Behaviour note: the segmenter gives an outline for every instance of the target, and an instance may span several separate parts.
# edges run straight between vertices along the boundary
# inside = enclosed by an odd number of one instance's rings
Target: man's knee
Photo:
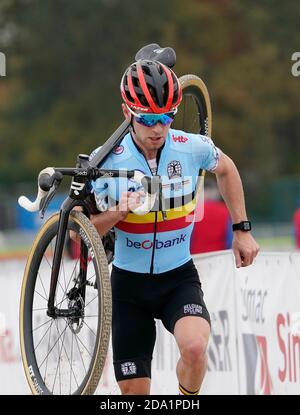
[[[202,337],[198,337],[193,340],[183,345],[182,346],[180,350],[181,357],[184,363],[188,365],[198,366],[202,366],[206,361],[206,359],[207,341]]]
[[[149,378],[134,378],[136,379],[125,380],[119,381],[118,384],[121,391],[122,395],[149,395],[150,393],[150,382],[151,382]]]

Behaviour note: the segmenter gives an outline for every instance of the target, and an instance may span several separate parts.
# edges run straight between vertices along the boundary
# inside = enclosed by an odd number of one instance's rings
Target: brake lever
[[[60,184],[60,182],[59,180],[55,180],[53,184],[53,188],[48,193],[42,200],[40,204],[40,219],[44,219],[44,216],[46,211],[58,188]]]

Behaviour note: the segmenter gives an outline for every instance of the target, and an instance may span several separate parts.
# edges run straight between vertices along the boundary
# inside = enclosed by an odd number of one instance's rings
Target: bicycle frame
[[[55,171],[63,175],[73,176],[73,180],[70,187],[70,191],[68,196],[64,201],[60,209],[60,213],[58,231],[54,251],[53,266],[51,272],[50,286],[47,315],[52,318],[63,317],[71,317],[76,315],[76,310],[64,309],[57,309],[54,304],[58,278],[61,262],[69,218],[70,213],[75,206],[82,206],[84,214],[89,217],[91,212],[86,202],[86,198],[89,193],[86,185],[90,180],[107,175],[110,177],[125,177],[130,179],[134,177],[134,171],[105,170],[90,167],[87,156],[79,155],[78,165],[75,169],[69,168],[55,168]],[[81,239],[80,260],[80,281],[81,293],[83,300],[85,297],[86,267],[88,250]]]

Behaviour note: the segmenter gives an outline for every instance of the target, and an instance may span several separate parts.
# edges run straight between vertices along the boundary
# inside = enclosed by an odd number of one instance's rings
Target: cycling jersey
[[[164,145],[158,153],[157,162],[157,173],[162,179],[162,190],[166,204],[166,220],[163,220],[158,204],[154,205],[152,211],[145,215],[139,216],[129,212],[125,219],[114,225],[116,235],[114,265],[118,268],[140,273],[160,274],[181,266],[190,260],[190,239],[193,226],[195,203],[195,192],[200,169],[212,171],[216,168],[219,160],[220,151],[214,144],[211,139],[203,135],[187,133],[179,130],[170,129]],[[153,175],[146,159],[132,138],[129,132],[117,148],[116,147],[100,167],[104,169],[117,169],[138,170],[149,176]],[[108,207],[118,203],[123,191],[135,191],[139,189],[139,185],[130,179],[102,177],[91,183],[99,210],[104,210]]]

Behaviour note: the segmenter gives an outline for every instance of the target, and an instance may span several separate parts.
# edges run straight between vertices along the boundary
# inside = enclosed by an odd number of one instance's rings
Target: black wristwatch
[[[239,230],[247,232],[247,231],[251,231],[252,227],[251,226],[251,222],[249,221],[242,221],[239,223],[233,224],[232,226],[232,230],[234,231]]]

